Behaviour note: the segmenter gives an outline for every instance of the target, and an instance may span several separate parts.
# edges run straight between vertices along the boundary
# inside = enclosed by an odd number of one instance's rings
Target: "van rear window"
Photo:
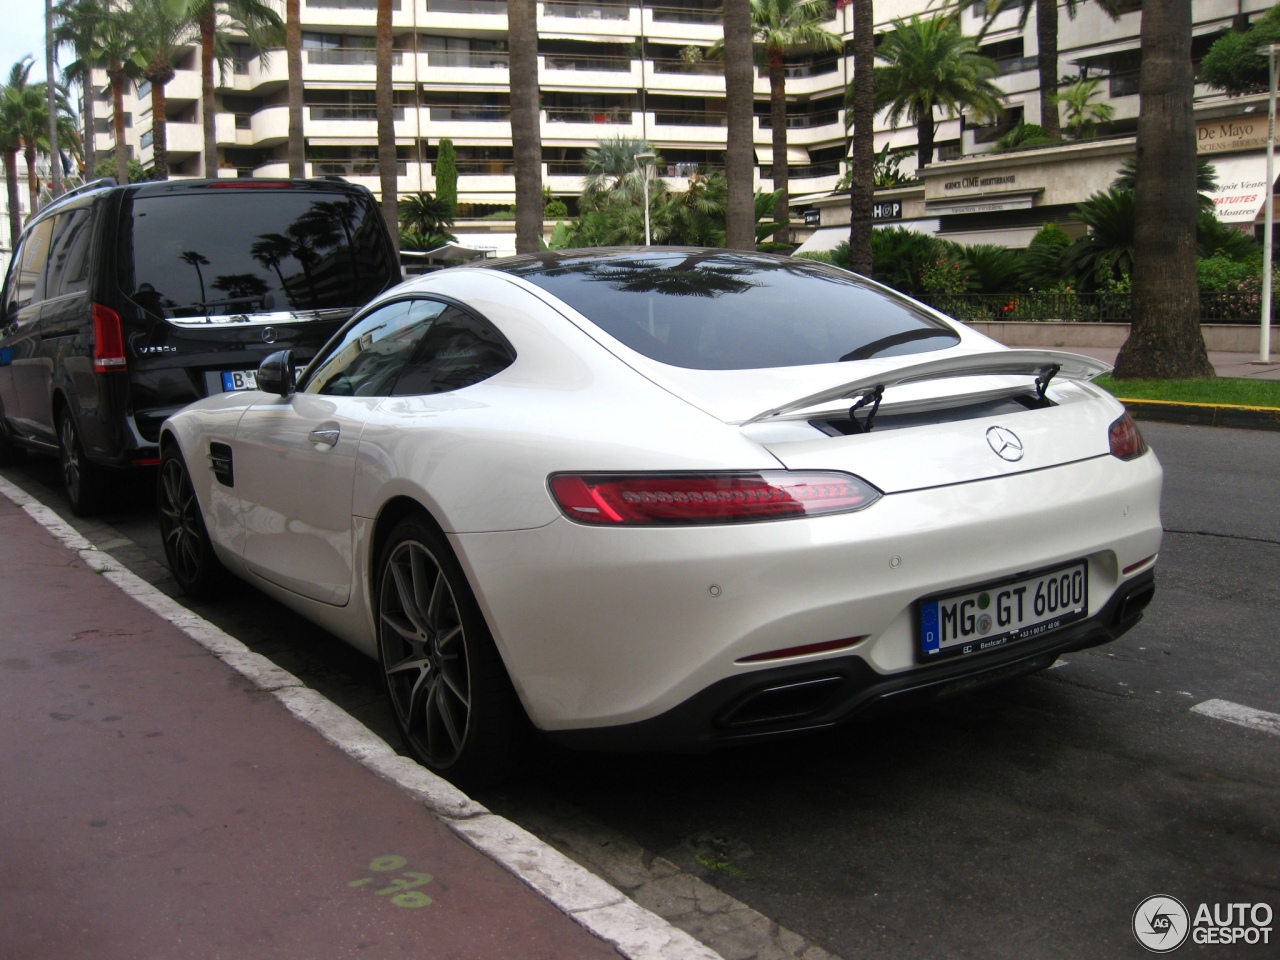
[[[217,316],[287,310],[302,311],[359,307],[397,280],[393,260],[385,242],[379,211],[363,196],[295,189],[286,191],[220,191],[127,197],[122,211],[120,249],[133,255],[120,258],[119,285],[134,301],[155,314],[170,318]]]

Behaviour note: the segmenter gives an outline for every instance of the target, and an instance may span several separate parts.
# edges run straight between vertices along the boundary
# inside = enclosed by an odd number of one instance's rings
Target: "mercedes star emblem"
[[[262,331],[262,338],[264,342],[269,344],[274,342],[277,334],[276,329],[272,326],[265,326]]]
[[[1023,457],[1024,451],[1023,444],[1016,434],[1007,428],[1000,426],[993,426],[987,430],[986,435],[987,442],[995,453],[1004,460],[1011,462],[1019,461]]]

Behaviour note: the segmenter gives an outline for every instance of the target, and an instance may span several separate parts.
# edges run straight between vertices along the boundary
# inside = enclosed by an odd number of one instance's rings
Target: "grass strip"
[[[1119,399],[1146,400],[1271,408],[1280,408],[1280,381],[1236,378],[1220,378],[1213,380],[1118,380],[1109,376],[1102,376],[1094,381]]]

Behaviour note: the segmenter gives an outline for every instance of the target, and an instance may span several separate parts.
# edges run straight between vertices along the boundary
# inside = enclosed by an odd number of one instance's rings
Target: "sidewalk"
[[[129,573],[102,575],[0,492],[0,596],[4,597],[0,647],[0,953],[6,960],[144,960],[386,957],[616,960],[620,953],[462,837],[511,830],[497,841],[538,842],[464,798],[452,823],[330,742],[289,711],[278,693],[251,682],[111,581]],[[673,944],[647,933],[655,956],[716,956],[677,931]],[[582,910],[616,910],[635,927],[639,908],[591,877],[570,893],[584,899],[592,880],[612,893],[615,903]],[[554,850],[522,854],[550,874]],[[575,878],[561,874],[550,881],[571,888]],[[310,690],[294,688],[299,697],[320,699]]]
[[[1258,362],[1258,354],[1210,352],[1209,358],[1219,377],[1241,378],[1263,380],[1280,380],[1280,344],[1276,344],[1277,348],[1271,353],[1272,363],[1264,364]],[[1114,365],[1118,351],[1112,348],[1086,347],[1062,347],[1064,351],[1093,357]]]

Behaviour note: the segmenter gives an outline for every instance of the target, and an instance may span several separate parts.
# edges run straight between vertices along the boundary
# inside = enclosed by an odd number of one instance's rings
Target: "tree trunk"
[[[289,174],[290,178],[302,178],[306,176],[303,122],[303,75],[300,6],[301,0],[286,0],[286,48],[288,83],[288,142],[287,153]]]
[[[96,171],[97,163],[95,94],[92,76],[93,67],[86,67],[86,72],[82,84],[82,113],[85,129],[84,152],[86,171],[84,180],[88,181],[94,179],[97,175]]]
[[[46,20],[45,50],[46,54],[46,87],[48,118],[48,132],[50,163],[50,190],[52,199],[56,199],[61,193],[61,162],[57,124],[57,92],[54,69],[53,12],[52,0],[45,0]]]
[[[1192,20],[1190,0],[1146,0],[1141,23],[1140,107],[1138,124],[1135,199],[1134,270],[1132,281],[1133,310],[1130,334],[1119,354],[1115,374],[1118,378],[1169,379],[1214,378],[1199,323],[1199,300],[1196,274],[1197,174],[1191,54]]]
[[[216,132],[216,93],[214,72],[215,66],[214,47],[216,6],[210,1],[200,18],[201,62],[202,83],[201,112],[203,133],[204,173],[205,178],[218,178],[219,172]]]
[[[1058,88],[1058,0],[1036,0],[1037,35],[1041,117],[1041,126],[1046,136],[1056,138],[1061,136],[1058,104],[1054,101]]]
[[[853,82],[853,144],[851,165],[849,267],[852,271],[868,276],[872,275],[872,253],[871,238],[873,226],[874,184],[874,27],[873,0],[852,0],[854,77]]]
[[[17,171],[17,148],[4,150],[4,167],[7,195],[10,238],[10,250],[15,252],[22,232],[22,224],[19,194],[19,183]]]
[[[537,61],[536,0],[508,0],[508,29],[510,62],[511,122],[516,194],[516,248],[518,253],[536,253],[542,241],[543,218],[541,164],[540,114]]]
[[[116,163],[116,179],[119,184],[125,184],[129,182],[127,146],[125,142],[125,120],[123,98],[125,77],[122,64],[118,61],[113,61],[108,72],[112,94],[114,141],[114,152]]]
[[[153,179],[164,180],[169,179],[169,167],[167,153],[167,129],[165,85],[167,81],[163,73],[155,71],[153,76],[149,77],[151,84],[153,151]]]
[[[29,204],[28,221],[35,215],[38,209],[38,203],[39,185],[36,170],[37,153],[35,143],[27,140],[24,144],[24,156],[27,166],[27,175],[29,195]]]
[[[789,165],[787,150],[786,103],[785,96],[785,69],[782,49],[768,50],[771,109],[772,150],[773,154],[772,174],[774,190],[780,191],[774,210],[774,222],[785,224],[789,221],[789,197],[788,193]],[[790,229],[784,225],[773,237],[776,242],[789,243]]]
[[[398,169],[393,110],[392,63],[393,44],[392,25],[392,0],[378,0],[376,27],[376,52],[375,111],[377,124],[379,173],[381,194],[380,203],[382,214],[397,254],[399,250],[399,234],[397,204],[398,198]]]
[[[729,249],[754,250],[756,245],[754,203],[754,68],[750,0],[724,0],[724,64],[726,95],[727,135],[726,164],[727,195],[726,204],[726,245]]]
[[[918,135],[918,168],[922,168],[933,162],[935,129],[933,103],[931,102],[922,107],[917,125]]]

